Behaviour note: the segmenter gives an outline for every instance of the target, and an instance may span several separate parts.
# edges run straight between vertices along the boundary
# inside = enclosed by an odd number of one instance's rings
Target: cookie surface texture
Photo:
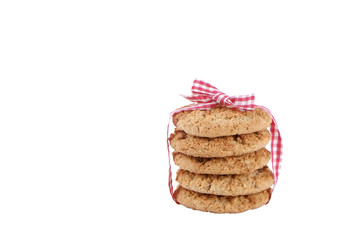
[[[188,190],[179,186],[175,192],[176,200],[181,204],[186,207],[196,210],[215,213],[238,213],[247,211],[247,210],[259,208],[267,203],[270,197],[271,189],[266,190],[255,194],[238,196],[220,196],[208,194],[203,194]]]
[[[249,194],[257,193],[269,188],[273,183],[273,175],[271,170],[267,166],[263,168],[256,170],[250,174],[232,175],[224,175],[202,174],[197,174],[181,169],[178,170],[176,178],[176,181],[184,188],[201,193],[228,196],[248,195]]]
[[[203,137],[215,137],[237,135],[260,131],[267,128],[272,122],[270,115],[260,108],[256,108],[252,111],[241,111],[234,109],[220,106],[207,110],[196,110],[179,112],[173,116],[173,122],[178,130],[182,130],[191,135]]]
[[[271,156],[270,152],[263,148],[259,150],[254,152],[253,152],[234,157],[214,158],[204,158],[188,156],[181,153],[174,152],[173,155],[174,163],[182,169],[195,173],[202,174],[248,174],[252,172],[257,169],[264,167],[269,161]]]
[[[187,134],[183,131],[175,130],[175,132],[171,134],[169,138],[171,147],[176,151],[182,153],[186,155],[197,157],[222,157],[237,156],[255,151],[265,147],[270,140],[271,137],[269,132],[266,130],[264,130],[257,132],[240,135],[212,138],[199,137]]]

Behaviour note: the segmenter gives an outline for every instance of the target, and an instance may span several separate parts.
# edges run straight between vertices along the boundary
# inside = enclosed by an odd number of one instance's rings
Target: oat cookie
[[[254,152],[253,152],[234,157],[214,158],[205,158],[188,156],[184,154],[177,152],[173,152],[174,163],[182,169],[195,173],[202,174],[248,174],[252,172],[257,169],[264,167],[269,161],[271,156],[270,152],[263,148],[259,150]]]
[[[215,108],[207,110],[196,110],[179,112],[173,116],[173,122],[178,130],[182,130],[191,135],[203,137],[215,137],[237,135],[260,131],[266,128],[271,124],[272,120],[269,114],[260,108],[256,108],[252,111],[248,110],[242,112],[238,110],[220,106]]]
[[[273,175],[271,170],[266,166],[264,168],[256,170],[250,174],[230,175],[197,174],[181,169],[177,171],[176,181],[183,187],[187,189],[206,194],[211,194],[229,196],[246,195],[256,193],[264,190],[270,187],[273,183]]]
[[[255,209],[260,207],[266,204],[269,200],[271,193],[271,189],[266,190],[258,193],[249,195],[233,196],[220,196],[208,194],[203,194],[188,190],[180,186],[176,189],[175,194],[176,198],[179,203],[186,207],[196,210],[215,213],[238,213],[246,211],[251,209]]]
[[[210,138],[198,137],[191,135],[187,134],[183,131],[175,130],[175,132],[169,136],[170,144],[175,151],[180,152],[186,155],[197,157],[220,157],[237,156],[258,150],[266,146],[269,141],[271,137],[269,132],[266,130],[264,130],[257,132],[240,135],[226,136],[227,137]]]

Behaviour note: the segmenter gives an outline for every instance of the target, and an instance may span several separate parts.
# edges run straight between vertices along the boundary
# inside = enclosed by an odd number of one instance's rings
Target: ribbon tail
[[[270,126],[271,140],[271,155],[272,169],[274,177],[274,181],[271,193],[270,194],[269,202],[273,191],[274,191],[275,187],[277,183],[280,172],[282,159],[282,140],[278,126],[274,117],[270,111],[270,110],[265,107],[257,105],[255,106],[264,110],[271,116],[272,120],[272,122]]]
[[[167,128],[167,145],[168,155],[169,169],[168,184],[170,193],[172,197],[175,202],[175,203],[180,204],[176,199],[176,198],[175,194],[173,190],[172,175],[171,164],[171,160],[169,144],[169,127],[171,119],[173,115],[176,111],[175,111],[170,114],[170,115]]]

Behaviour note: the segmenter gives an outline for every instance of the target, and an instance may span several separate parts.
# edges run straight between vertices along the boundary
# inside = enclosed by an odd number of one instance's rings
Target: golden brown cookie
[[[252,111],[248,110],[242,112],[238,110],[220,106],[215,108],[207,110],[196,110],[179,112],[173,116],[173,122],[178,130],[182,130],[191,135],[203,137],[215,137],[237,135],[260,131],[266,128],[271,124],[272,120],[269,114],[260,108],[256,108]]]
[[[192,135],[187,134],[183,131],[174,130],[176,131],[171,134],[169,138],[171,147],[174,148],[175,151],[180,152],[186,155],[197,157],[220,157],[237,156],[258,150],[265,147],[270,140],[271,137],[269,132],[266,130],[264,130],[257,132],[240,135],[228,136],[224,137],[212,138],[197,137]]]
[[[259,168],[266,166],[269,161],[271,156],[270,152],[263,148],[257,151],[233,157],[215,158],[205,158],[188,156],[184,154],[178,152],[174,152],[173,155],[174,163],[182,169],[195,173],[202,174],[248,174]]]
[[[188,171],[181,169],[177,171],[176,181],[183,187],[187,189],[206,194],[211,194],[229,196],[246,195],[256,193],[264,190],[270,187],[273,183],[273,175],[271,170],[266,166],[264,168],[256,170],[250,174],[230,175],[199,174],[192,173]]]
[[[269,201],[271,193],[271,189],[266,190],[258,193],[249,195],[233,196],[220,196],[208,194],[203,194],[192,191],[179,186],[176,190],[175,193],[176,198],[179,203],[186,207],[196,210],[215,213],[238,213],[246,211],[251,209],[255,209],[260,207],[264,205]]]

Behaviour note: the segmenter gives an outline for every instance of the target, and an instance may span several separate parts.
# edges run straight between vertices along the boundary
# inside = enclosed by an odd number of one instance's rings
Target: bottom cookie
[[[192,191],[184,188],[179,185],[175,192],[176,200],[182,205],[189,208],[202,211],[216,213],[238,213],[246,211],[251,209],[255,209],[260,207],[264,205],[269,201],[271,193],[271,188],[255,194],[235,196],[221,196],[209,194],[203,194]]]

